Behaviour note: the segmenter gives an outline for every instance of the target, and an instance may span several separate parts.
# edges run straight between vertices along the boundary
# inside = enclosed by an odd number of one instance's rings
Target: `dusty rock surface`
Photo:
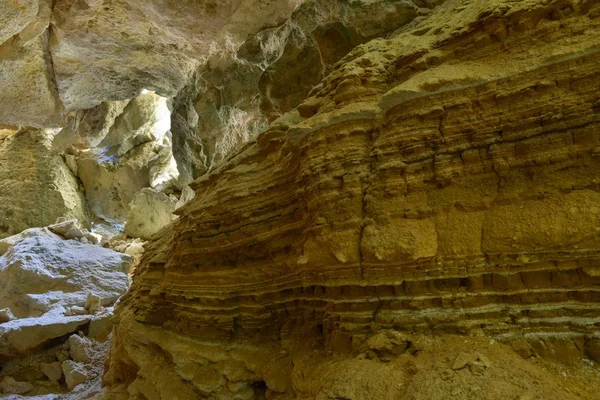
[[[44,400],[58,398],[67,392],[74,399],[83,399],[101,392],[99,379],[107,352],[112,324],[113,303],[127,290],[129,282],[126,274],[132,257],[90,243],[86,236],[91,233],[77,225],[77,220],[68,220],[43,228],[34,228],[0,241],[0,366],[0,393],[3,398],[22,395],[29,397],[42,395]]]
[[[598,398],[585,385],[563,386],[552,383],[557,376],[519,357],[553,357],[568,363],[596,355],[598,260],[599,253],[597,192],[598,148],[598,5],[590,1],[448,1],[386,38],[369,41],[351,50],[311,92],[292,115],[274,121],[270,129],[192,185],[198,196],[178,212],[180,217],[148,245],[130,290],[117,309],[118,322],[105,381],[111,390],[146,397],[167,398],[174,390],[183,398],[384,398]],[[427,360],[445,353],[434,345],[414,367],[394,369],[387,364],[404,356],[387,351],[376,339],[362,361],[347,361],[350,354],[383,329],[407,335],[483,335],[506,344],[494,354],[470,341],[431,370]],[[301,365],[308,352],[295,349],[312,338],[327,354]],[[475,393],[479,373],[487,396]],[[423,384],[432,380],[439,373],[440,385]],[[408,389],[403,391],[391,383],[399,381]]]
[[[83,196],[79,191],[79,184],[59,154],[51,151],[55,131],[47,130],[30,130],[11,136],[0,142],[0,239],[17,234],[28,228],[45,226],[54,223],[59,217],[76,218],[86,224],[87,218]]]

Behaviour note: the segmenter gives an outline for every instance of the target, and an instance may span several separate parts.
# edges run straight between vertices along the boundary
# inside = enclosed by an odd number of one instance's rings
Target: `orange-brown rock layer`
[[[266,381],[267,392],[327,399],[338,397],[304,389],[298,376],[303,370],[290,349],[315,341],[339,353],[356,350],[372,334],[382,330],[414,334],[481,333],[510,342],[523,338],[571,338],[577,350],[594,351],[600,324],[600,67],[600,6],[594,1],[449,1],[441,6],[427,19],[388,40],[375,40],[352,51],[298,108],[302,122],[291,124],[279,121],[222,167],[194,183],[197,196],[174,225],[157,236],[135,276],[133,287],[120,306],[120,319],[106,381],[114,387],[129,384],[129,393],[145,398],[168,398],[164,393],[177,387],[182,397],[234,398],[254,381]],[[294,374],[294,383],[279,385],[267,379],[269,368]],[[271,366],[283,347],[290,365]]]

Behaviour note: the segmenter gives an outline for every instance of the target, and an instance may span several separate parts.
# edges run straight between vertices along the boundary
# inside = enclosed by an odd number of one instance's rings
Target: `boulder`
[[[76,386],[87,381],[90,377],[84,366],[82,364],[75,362],[71,360],[67,360],[62,363],[62,368],[66,383],[69,390],[71,390]]]
[[[78,160],[78,166],[79,176],[84,186],[88,203],[91,209],[97,216],[110,221],[124,221],[128,211],[129,203],[142,188],[150,186],[149,169],[149,161],[155,157],[163,147],[153,142],[148,142],[135,147],[122,157],[115,155],[109,155],[106,148],[96,148],[82,154]]]
[[[91,346],[88,339],[79,335],[75,334],[69,337],[68,341],[69,349],[69,353],[72,360],[79,363],[87,364],[92,361],[92,353]]]
[[[17,318],[35,316],[57,307],[75,306],[84,306],[88,293],[93,292],[102,299],[102,305],[111,305],[127,290],[127,278],[124,272],[127,268],[131,258],[127,255],[97,246],[82,243],[72,240],[61,240],[53,236],[35,236],[23,239],[14,245],[7,253],[0,257],[0,307],[10,307]]]
[[[0,309],[0,324],[3,323],[8,322],[14,319],[15,319],[14,316],[9,308],[3,308],[5,309]]]
[[[108,147],[109,154],[123,155],[136,146],[144,143],[151,142],[161,139],[170,130],[170,111],[167,106],[167,99],[152,92],[146,92],[130,101],[119,116],[115,120],[108,133],[97,147]]]
[[[57,381],[61,379],[63,374],[61,362],[54,362],[52,363],[45,363],[40,365],[41,371],[52,381]]]
[[[70,333],[77,331],[90,321],[90,316],[64,316],[58,310],[54,310],[39,317],[17,319],[1,324],[0,325],[0,358],[8,359],[28,355],[40,349],[53,339],[62,337]]]
[[[51,64],[47,50],[48,42],[48,34],[43,34],[30,43],[26,44],[21,41],[7,41],[0,48],[0,104],[11,105],[0,109],[0,124],[21,125],[39,128],[57,128],[63,126],[66,121],[62,105],[59,101],[53,78],[49,71]]]
[[[31,236],[21,235],[0,258],[0,308],[11,310],[5,311],[0,323],[0,357],[5,359],[23,356],[43,348],[53,340],[78,331],[90,322],[92,313],[98,311],[100,307],[112,305],[128,288],[128,278],[124,271],[129,267],[130,256],[97,246],[81,243],[75,240],[65,240],[46,229]],[[12,313],[18,318],[13,320]]]
[[[173,214],[176,208],[178,200],[174,197],[150,188],[144,188],[138,193],[130,204],[130,208],[128,213],[124,232],[128,235],[134,237],[138,237],[146,240],[168,224],[176,218]]]

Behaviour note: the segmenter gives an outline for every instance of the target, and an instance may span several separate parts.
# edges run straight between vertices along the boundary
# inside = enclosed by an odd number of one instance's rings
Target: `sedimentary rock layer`
[[[310,394],[299,375],[306,371],[294,355],[286,355],[287,367],[273,367],[282,348],[288,350],[303,341],[322,341],[328,349],[343,352],[358,348],[370,334],[386,328],[409,333],[483,333],[506,341],[543,336],[577,338],[578,347],[592,346],[600,321],[600,230],[600,214],[597,171],[600,166],[600,44],[599,5],[592,1],[449,1],[440,6],[430,17],[388,40],[378,39],[353,49],[296,110],[302,122],[290,124],[281,119],[224,165],[192,184],[198,196],[180,212],[180,218],[151,244],[119,309],[120,319],[106,380],[111,386],[129,385],[130,393],[162,399],[176,387],[182,398],[230,396],[254,381],[265,381],[270,394]],[[294,381],[281,386],[268,380],[268,369],[287,370]]]

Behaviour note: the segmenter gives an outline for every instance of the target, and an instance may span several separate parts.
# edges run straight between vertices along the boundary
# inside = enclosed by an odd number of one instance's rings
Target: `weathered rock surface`
[[[174,220],[176,216],[174,214],[179,200],[173,196],[169,196],[164,193],[148,188],[144,188],[134,197],[129,206],[129,211],[127,215],[124,231],[127,235],[147,240],[151,238],[154,234]]]
[[[0,238],[17,234],[31,227],[40,227],[52,224],[60,217],[75,218],[86,223],[87,219],[83,197],[78,190],[78,183],[67,166],[59,155],[51,152],[53,136],[53,131],[26,131],[10,137],[0,143]]]
[[[410,349],[403,335],[480,333],[511,344],[525,340],[529,354],[581,357],[583,349],[593,349],[600,321],[598,298],[600,248],[597,182],[600,117],[598,86],[600,82],[600,6],[593,1],[447,1],[429,15],[387,39],[377,39],[353,49],[296,109],[300,117],[279,120],[226,163],[192,184],[198,196],[179,212],[180,218],[150,244],[134,276],[133,286],[118,307],[118,325],[105,380],[114,390],[127,390],[132,397],[165,398],[175,391],[182,398],[381,398],[446,399],[450,395],[477,398],[478,394],[464,391],[483,379],[487,399],[522,398],[596,398],[585,386],[567,390],[553,383],[555,379],[502,346],[502,368],[487,363],[487,351],[469,353],[444,344],[414,349],[430,355],[448,348],[448,362],[438,371],[422,359],[393,349],[398,346]],[[398,332],[386,337],[374,336],[383,330]],[[462,366],[452,369],[460,355]]]
[[[0,103],[8,106],[0,108],[0,123],[10,125],[22,125],[43,128],[53,128],[63,126],[66,122],[63,106],[58,97],[57,91],[54,80],[51,58],[47,51],[48,35],[44,34],[26,45],[20,41],[15,42],[9,41],[0,45]]]
[[[178,171],[172,151],[170,130],[171,122],[167,99],[149,91],[129,101],[125,106],[122,102],[110,102],[96,108],[95,112],[79,113],[74,126],[68,128],[76,134],[72,142],[80,146],[87,144],[95,144],[90,148],[80,150],[78,155],[74,158],[75,168],[82,181],[91,210],[96,216],[109,221],[123,223],[129,211],[131,202],[142,189],[148,187],[171,191],[177,185]]]
[[[76,331],[90,322],[94,310],[84,308],[91,293],[100,300],[101,305],[110,306],[127,290],[128,284],[127,276],[123,271],[127,269],[130,260],[130,256],[97,246],[81,243],[75,240],[65,240],[53,234],[42,232],[37,235],[20,237],[0,258],[0,308],[9,310],[17,318],[0,322],[0,358],[11,358],[25,355],[37,350],[52,340]],[[81,313],[73,312],[76,308],[81,308]]]
[[[322,78],[330,72],[334,64],[356,46],[374,37],[383,36],[410,22],[417,16],[418,7],[412,1],[398,0],[354,1],[307,1],[298,7],[284,24],[262,30],[249,37],[238,47],[234,41],[227,42],[198,70],[188,86],[175,97],[173,115],[174,153],[181,175],[181,183],[187,184],[222,162],[242,145],[252,140],[273,120],[296,107]]]
[[[223,40],[226,34],[238,37],[244,37],[266,25],[276,24],[289,15],[297,1],[289,0],[270,2],[263,0],[248,0],[240,1],[222,0],[210,3],[182,2],[174,0],[155,0],[151,1],[102,2],[94,1],[67,1],[57,3],[54,8],[51,48],[60,98],[68,109],[87,109],[107,100],[120,100],[134,97],[144,88],[155,91],[166,97],[174,96],[184,85],[217,40]],[[263,14],[256,12],[257,8],[267,12]],[[245,22],[239,24],[233,22],[241,19]]]

